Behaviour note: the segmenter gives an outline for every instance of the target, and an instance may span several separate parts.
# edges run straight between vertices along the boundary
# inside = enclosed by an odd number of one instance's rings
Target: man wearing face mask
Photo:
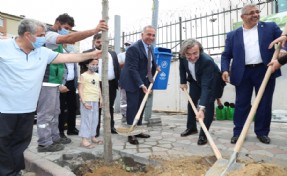
[[[126,97],[126,93],[124,89],[122,88],[120,88],[120,111],[122,115],[122,123],[125,123],[126,121],[126,112],[127,106]],[[118,59],[121,70],[123,67],[125,62],[126,52],[129,47],[134,43],[130,41],[128,41],[124,43],[125,49],[125,51],[121,53],[118,54]]]
[[[34,117],[34,113],[36,110],[38,98],[41,90],[42,82],[46,67],[49,63],[57,64],[69,62],[82,62],[91,58],[97,58],[101,57],[101,51],[95,51],[90,53],[78,54],[62,54],[41,46],[45,45],[45,33],[46,25],[38,21],[31,19],[23,19],[18,26],[18,36],[14,38],[0,40],[0,96],[0,172],[0,176],[16,176],[21,175],[21,170],[25,169],[25,162],[23,154],[31,142],[33,131]]]
[[[40,94],[37,107],[37,122],[38,144],[38,152],[54,152],[59,151],[65,149],[63,144],[67,144],[71,142],[71,140],[65,136],[60,137],[58,126],[58,119],[60,112],[60,106],[59,93],[65,93],[70,90],[64,85],[62,85],[64,72],[64,64],[49,64],[46,69]],[[91,36],[103,30],[107,29],[107,26],[104,21],[100,21],[96,28],[84,31],[69,33],[69,31],[75,26],[73,17],[72,17],[65,13],[57,17],[53,26],[49,27],[47,31],[45,36],[46,40],[45,46],[51,49],[60,53],[63,53],[63,44],[72,44],[79,41]],[[76,128],[68,130],[68,134],[79,134]]]
[[[108,70],[109,90],[110,111],[111,119],[111,133],[116,134],[117,134],[116,130],[114,126],[114,111],[113,107],[116,97],[116,93],[118,88],[118,84],[120,73],[120,68],[118,60],[117,55],[114,51],[109,50],[109,55]],[[101,35],[102,37],[101,33],[97,33],[99,34],[94,35],[93,40],[93,46],[94,48],[86,51],[84,52],[89,52],[95,50],[101,50],[102,44]],[[100,133],[101,113],[101,107],[99,110],[99,124],[98,122],[96,137],[98,137]],[[98,72],[101,78],[102,76],[102,59],[99,59],[99,63],[98,68],[99,68]]]

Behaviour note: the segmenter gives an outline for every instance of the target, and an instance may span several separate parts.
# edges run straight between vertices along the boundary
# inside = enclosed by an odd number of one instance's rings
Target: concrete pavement
[[[139,162],[147,164],[154,164],[154,161],[150,159],[150,155],[177,156],[205,156],[214,155],[209,145],[199,146],[197,144],[198,134],[192,135],[185,137],[180,137],[180,133],[186,129],[186,115],[174,113],[152,113],[152,119],[161,118],[161,124],[148,125],[148,131],[152,138],[144,139],[139,139],[139,146],[132,145],[127,142],[127,137],[115,134],[112,134],[113,152],[113,159],[117,158],[121,156],[130,156]],[[103,145],[99,145],[93,149],[86,149],[79,146],[81,139],[79,136],[67,136],[72,139],[72,143],[65,145],[65,150],[57,152],[47,153],[37,153],[37,136],[36,125],[34,125],[33,136],[32,141],[29,147],[25,152],[26,170],[35,172],[37,175],[46,176],[71,176],[76,175],[71,171],[88,159],[92,159],[96,157],[103,157]],[[271,140],[271,144],[267,145],[259,142],[253,131],[253,123],[251,126],[246,139],[239,155],[238,159],[243,160],[252,159],[256,161],[262,161],[271,162],[287,168],[287,152],[286,139],[287,123],[277,122],[272,122],[270,136]],[[217,146],[225,159],[228,159],[233,152],[234,144],[229,143],[232,136],[233,122],[227,121],[214,121],[210,129],[210,132]],[[116,127],[121,126],[121,118],[120,114],[115,114],[115,121]],[[77,125],[79,130],[80,118],[77,118]],[[100,139],[104,133],[101,131]]]

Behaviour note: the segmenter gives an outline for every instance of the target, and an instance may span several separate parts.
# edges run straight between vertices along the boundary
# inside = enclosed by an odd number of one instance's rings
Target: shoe
[[[67,136],[63,133],[65,132],[60,132],[59,134],[61,138],[67,138]]]
[[[111,128],[111,133],[114,134],[118,134],[115,128],[113,128],[115,127]]]
[[[264,135],[262,136],[258,136],[256,137],[260,140],[259,141],[265,144],[270,144],[270,140],[271,141],[269,137]]]
[[[64,149],[64,145],[60,144],[57,144],[53,143],[53,144],[46,146],[44,146],[38,145],[37,151],[40,152],[55,152],[60,151]]]
[[[233,136],[231,139],[231,144],[236,144],[237,140],[238,140],[239,136]]]
[[[58,144],[67,144],[71,143],[71,139],[66,137],[64,134],[65,137],[61,137],[61,134],[60,137],[58,140],[54,141],[53,142],[53,143]]]
[[[199,136],[199,138],[197,144],[200,145],[205,145],[207,142],[207,138],[204,136]]]
[[[67,135],[78,135],[79,131],[76,129],[75,129],[71,131],[68,130],[67,132]]]
[[[141,133],[137,135],[135,135],[135,137],[144,138],[150,138],[150,135],[142,133]]]
[[[128,136],[128,142],[133,145],[138,145],[139,143],[136,137],[134,136]]]
[[[182,134],[181,132],[181,137],[183,137],[194,134],[198,133],[197,129],[186,129]]]

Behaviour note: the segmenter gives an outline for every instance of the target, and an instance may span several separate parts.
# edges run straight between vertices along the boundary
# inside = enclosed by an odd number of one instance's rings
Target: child
[[[96,146],[92,143],[102,144],[104,142],[100,140],[97,140],[95,136],[96,134],[96,129],[99,121],[98,117],[98,113],[99,105],[102,106],[102,99],[100,85],[100,77],[98,73],[96,73],[98,69],[98,60],[96,59],[89,59],[85,64],[86,68],[87,66],[87,71],[83,72],[80,77],[79,84],[79,94],[81,103],[80,107],[81,115],[81,121],[79,135],[80,136],[82,137],[82,141],[80,145],[82,147],[90,149],[95,147]]]

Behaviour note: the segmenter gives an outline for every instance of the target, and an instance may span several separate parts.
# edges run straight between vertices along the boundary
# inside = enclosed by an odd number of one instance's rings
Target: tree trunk
[[[109,59],[108,54],[108,48],[109,42],[108,35],[108,31],[104,31],[106,32],[102,32],[102,38],[101,36],[102,44],[102,83],[103,103],[103,109],[102,107],[103,112],[104,132],[104,160],[106,164],[111,163],[112,159],[112,151],[111,132],[110,123],[111,119],[109,107],[110,106],[109,97],[108,73],[108,63]],[[102,17],[106,22],[108,24],[109,17],[108,16],[108,4],[109,6],[108,0],[102,0]]]

